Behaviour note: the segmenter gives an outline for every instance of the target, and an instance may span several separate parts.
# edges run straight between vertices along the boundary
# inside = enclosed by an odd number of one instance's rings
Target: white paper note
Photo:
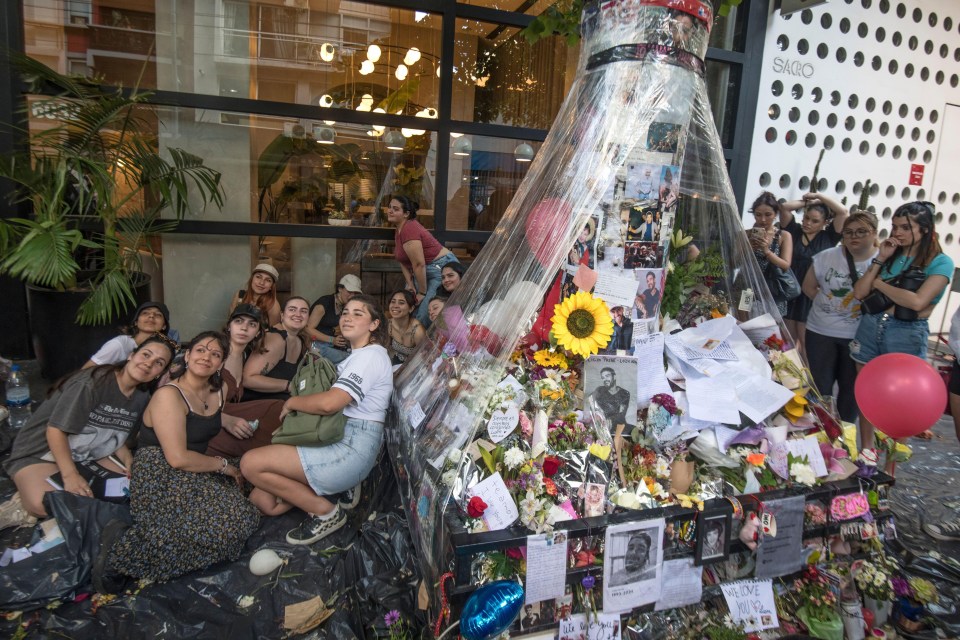
[[[786,441],[786,445],[789,451],[794,457],[801,458],[806,457],[816,476],[821,477],[828,475],[828,471],[820,448],[818,439],[813,435],[798,439],[790,439]]]
[[[591,616],[588,620],[587,640],[621,640],[621,623],[619,614],[599,613],[595,618]]]
[[[702,597],[702,566],[695,566],[693,558],[680,558],[680,559],[665,561],[663,565],[663,577],[660,596],[656,604],[656,611],[665,610],[699,603]]]
[[[564,596],[565,587],[568,541],[568,533],[564,531],[556,531],[552,533],[528,536],[527,541],[527,564],[525,598],[525,603],[534,603]]]
[[[736,381],[737,409],[757,424],[783,407],[793,396],[793,392],[782,385],[770,379],[754,375],[744,375],[733,375],[731,379]],[[730,373],[734,373],[732,367]]]
[[[483,515],[483,519],[490,531],[505,529],[518,519],[519,515],[518,509],[503,480],[499,473],[495,473],[469,489],[467,493],[469,497],[479,496],[488,506]]]
[[[664,347],[664,337],[662,333],[639,335],[634,333],[634,354],[638,362],[637,387],[637,400],[638,408],[646,408],[649,404],[651,397],[659,393],[671,393],[671,389],[666,377],[663,357]]]
[[[764,314],[741,323],[739,327],[748,337],[755,346],[760,344],[772,335],[776,335],[777,339],[781,337],[779,328],[775,320],[768,312]]]
[[[737,405],[737,398],[733,380],[701,377],[687,379],[687,399],[690,406],[691,417],[700,420],[705,420],[729,424],[739,425],[741,420]]]
[[[741,433],[739,430],[734,429],[721,425],[716,425],[714,429],[719,449],[722,454],[726,455],[728,449],[731,441]]]
[[[601,271],[593,292],[594,296],[598,297],[604,300],[610,308],[617,306],[623,306],[629,310],[633,306],[640,283],[631,275],[624,277],[610,271]]]
[[[515,404],[519,407],[526,405],[527,395],[525,392],[523,385],[512,375],[508,375],[496,386],[499,388],[508,388],[513,390],[515,394],[514,398]]]
[[[771,580],[744,580],[720,585],[733,620],[744,623],[746,633],[779,627],[774,599]]]
[[[517,406],[511,403],[504,409],[500,409],[493,411],[487,426],[488,433],[492,442],[498,443],[511,434],[516,428],[519,421],[519,410]]]
[[[118,477],[110,478],[106,480],[104,493],[105,497],[122,497],[129,494],[130,478],[123,476],[125,477]]]
[[[587,619],[586,614],[575,614],[559,621],[559,635],[558,640],[582,640],[586,637],[587,629]]]
[[[408,414],[408,418],[410,422],[411,428],[416,429],[422,423],[426,416],[422,408],[418,402],[414,402],[412,406],[409,409]]]

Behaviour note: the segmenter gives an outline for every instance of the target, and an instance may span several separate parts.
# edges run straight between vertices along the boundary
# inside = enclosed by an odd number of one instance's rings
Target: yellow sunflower
[[[555,307],[552,319],[552,332],[559,345],[572,352],[586,357],[597,352],[608,344],[613,334],[613,322],[607,306],[603,300],[580,290],[565,299]]]
[[[567,363],[565,358],[562,353],[552,352],[548,349],[540,349],[534,353],[534,359],[536,363],[546,368],[556,368],[567,369]]]

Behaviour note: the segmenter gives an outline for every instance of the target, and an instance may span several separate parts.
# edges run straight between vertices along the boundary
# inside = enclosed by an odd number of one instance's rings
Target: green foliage
[[[191,210],[191,194],[205,204],[224,205],[220,173],[204,165],[202,159],[181,149],[168,148],[164,154],[159,153],[151,107],[145,103],[151,94],[135,90],[107,89],[86,78],[61,74],[26,56],[14,56],[13,61],[32,94],[56,94],[33,103],[58,117],[56,125],[35,133],[22,132],[30,144],[26,150],[0,161],[0,175],[14,183],[12,204],[27,204],[32,210],[32,217],[0,220],[0,249],[4,255],[0,271],[34,285],[63,290],[88,285],[93,289],[82,304],[76,320],[81,324],[105,323],[115,319],[134,306],[133,281],[140,266],[139,249],[147,247],[146,236],[174,229],[176,222],[160,220],[163,212],[170,209],[178,220]],[[100,271],[92,283],[77,283],[79,250],[95,250]],[[85,238],[76,225],[82,217],[101,222],[104,231]]]

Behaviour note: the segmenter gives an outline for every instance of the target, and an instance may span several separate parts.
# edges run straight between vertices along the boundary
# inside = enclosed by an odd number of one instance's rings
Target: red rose
[[[468,515],[473,518],[477,518],[481,517],[488,506],[479,496],[476,496],[471,498],[467,506]]]
[[[523,554],[520,548],[511,548],[506,550],[506,556],[511,559],[518,560],[523,559]]]
[[[560,467],[560,460],[552,456],[548,456],[543,461],[542,468],[543,474],[547,477],[552,477],[556,474]]]

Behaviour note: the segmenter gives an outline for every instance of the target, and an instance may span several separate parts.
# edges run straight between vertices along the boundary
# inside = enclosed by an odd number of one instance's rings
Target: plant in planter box
[[[179,148],[167,148],[164,153],[157,150],[156,122],[145,91],[103,88],[86,77],[63,75],[24,55],[14,60],[31,93],[55,92],[57,96],[42,98],[33,105],[56,114],[58,124],[30,134],[26,150],[0,160],[0,175],[14,183],[13,204],[26,203],[32,207],[31,217],[0,220],[0,271],[33,285],[61,291],[82,289],[88,292],[75,318],[82,325],[103,324],[116,320],[136,304],[134,289],[141,265],[139,249],[146,247],[147,236],[174,228],[176,221],[161,222],[160,214],[169,209],[179,219],[192,209],[190,201],[223,206],[220,172],[205,166],[202,159]],[[83,258],[91,259],[96,271],[86,283],[80,277]],[[85,234],[80,227],[92,223],[96,231]]]

